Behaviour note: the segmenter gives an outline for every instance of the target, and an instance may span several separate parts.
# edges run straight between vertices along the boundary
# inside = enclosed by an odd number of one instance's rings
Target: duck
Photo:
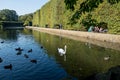
[[[0,64],[3,60],[0,56]]]
[[[8,69],[12,70],[12,64],[8,64],[10,65],[6,65],[5,64],[4,69]]]
[[[21,55],[22,53],[23,52],[19,51],[15,54],[17,55]]]
[[[23,49],[19,47],[14,49],[17,51],[23,51]]]
[[[41,49],[43,49],[43,46],[41,46]]]
[[[1,43],[4,43],[4,41],[1,41]]]
[[[108,61],[110,58],[110,56],[107,56],[103,58],[105,59],[103,60]]]
[[[32,52],[32,49],[31,49],[27,51],[29,52],[28,53]]]
[[[37,63],[37,60],[36,59],[32,59],[31,61],[30,59],[30,62],[35,63]]]
[[[25,59],[26,58],[28,58],[30,57],[26,54],[24,54]]]
[[[67,46],[65,44],[64,49],[60,48],[58,48],[58,51],[60,55],[65,55],[66,54],[66,50]]]

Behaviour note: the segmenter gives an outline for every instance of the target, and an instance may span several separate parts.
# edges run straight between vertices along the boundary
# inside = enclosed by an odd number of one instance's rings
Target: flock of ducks
[[[20,47],[18,47],[14,49],[16,50],[14,51],[17,51],[16,55],[21,55],[23,53],[21,52],[25,50]],[[8,69],[12,70],[13,65],[11,64],[7,64],[9,65],[5,65],[4,68],[4,69]],[[35,63],[36,65],[37,61],[36,59],[30,59],[31,64],[32,63]],[[26,52],[28,53],[32,53],[33,51],[34,50],[30,49]],[[24,54],[25,59],[26,58],[29,58],[29,55],[28,54]],[[0,63],[4,62],[3,61],[3,60],[0,56]],[[0,43],[4,43],[4,41],[1,41]],[[41,50],[43,47],[44,46],[41,46]]]

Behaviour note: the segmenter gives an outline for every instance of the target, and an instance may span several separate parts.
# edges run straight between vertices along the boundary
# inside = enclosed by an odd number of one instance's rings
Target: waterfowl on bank
[[[66,54],[66,50],[67,46],[65,44],[64,49],[60,48],[58,48],[58,51],[60,55],[62,55]]]
[[[31,61],[30,59],[30,62],[35,63],[37,63],[37,60],[36,59],[32,59]]]
[[[31,49],[27,51],[29,52],[28,53],[32,52],[32,49]]]
[[[0,64],[3,60],[0,56]]]
[[[4,69],[8,69],[12,70],[12,64],[8,64],[10,65],[6,65],[5,64]]]

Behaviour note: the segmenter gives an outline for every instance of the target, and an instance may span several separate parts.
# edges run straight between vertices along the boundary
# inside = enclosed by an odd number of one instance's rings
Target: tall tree
[[[27,14],[19,16],[19,21],[24,23],[25,26],[30,25],[32,25],[33,15],[33,13],[29,13],[31,14]]]
[[[76,11],[72,16],[70,20],[71,25],[72,24],[74,24],[78,21],[76,20],[79,19],[83,13],[87,12],[91,12],[92,11],[99,6],[99,4],[103,2],[105,0],[84,0],[80,5],[79,9],[77,10]],[[77,2],[77,0],[64,0],[64,1],[66,5],[67,9],[74,10],[74,7]],[[110,3],[112,5],[117,3],[120,2],[120,0],[107,0],[109,4]]]
[[[0,10],[0,21],[18,21],[18,16],[16,12],[17,11],[6,9],[2,9],[4,10]]]

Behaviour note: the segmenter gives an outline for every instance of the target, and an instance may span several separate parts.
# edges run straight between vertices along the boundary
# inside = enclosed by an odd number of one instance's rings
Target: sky
[[[11,10],[15,10],[16,11],[18,15],[22,15],[32,13],[39,9],[49,1],[50,0],[0,0],[0,10],[7,9]]]

